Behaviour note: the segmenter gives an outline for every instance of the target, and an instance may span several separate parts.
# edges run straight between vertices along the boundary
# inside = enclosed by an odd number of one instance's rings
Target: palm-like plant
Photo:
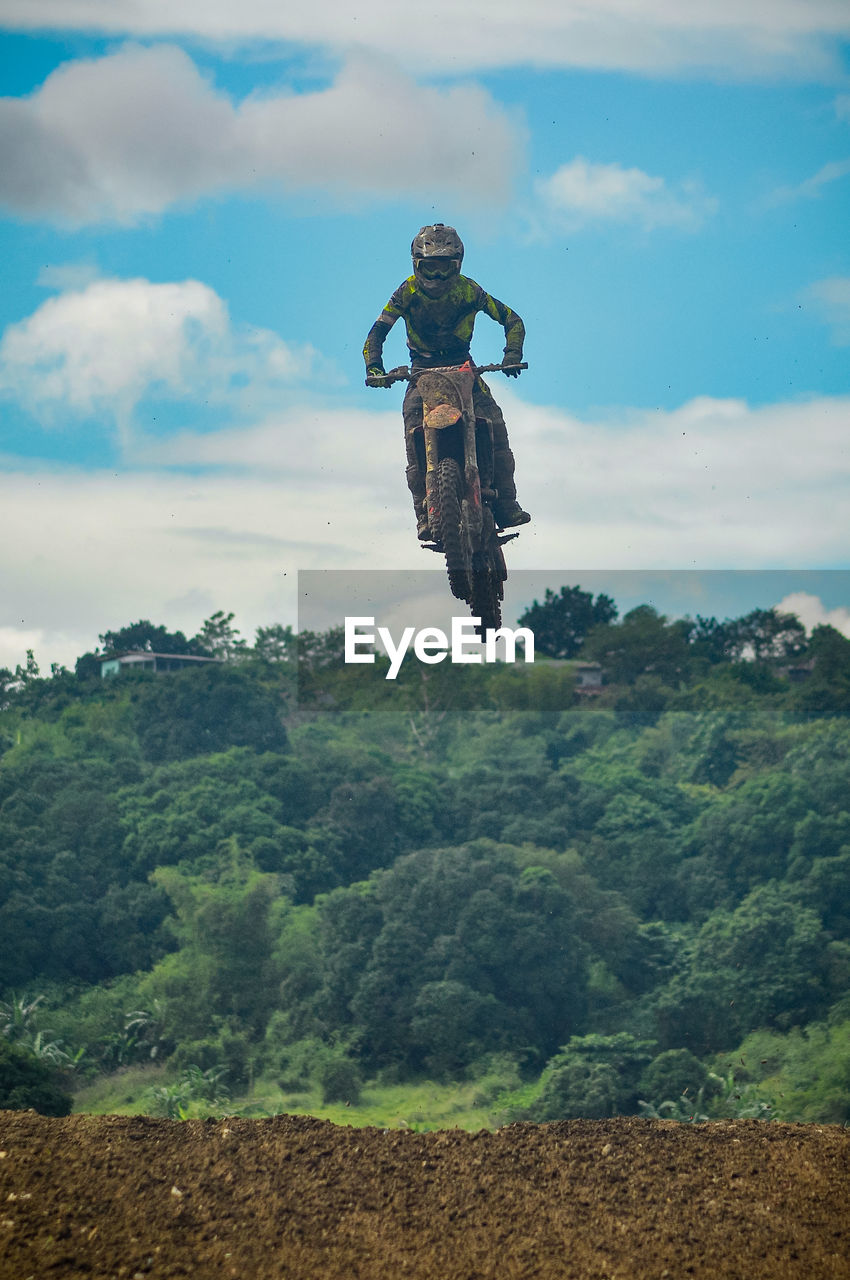
[[[27,1050],[41,1060],[59,1068],[74,1068],[83,1054],[78,1052],[75,1058],[64,1049],[62,1041],[50,1039],[52,1032],[37,1025],[37,1013],[45,998],[41,995],[31,998],[25,995],[18,996],[13,993],[10,1000],[0,1003],[0,1034],[8,1040]]]
[[[37,1009],[44,999],[41,995],[31,999],[25,995],[18,996],[12,993],[10,1001],[0,1002],[0,1034],[9,1040],[17,1043],[32,1037],[36,1034],[35,1018]]]

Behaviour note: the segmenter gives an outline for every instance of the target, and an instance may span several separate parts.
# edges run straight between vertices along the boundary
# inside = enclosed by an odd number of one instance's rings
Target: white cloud
[[[198,281],[160,284],[139,280],[103,280],[47,300],[30,317],[7,328],[0,344],[1,387],[32,409],[61,406],[83,413],[125,401],[134,403],[153,382],[160,384],[175,395],[184,394],[197,379],[198,348],[205,343],[220,344],[227,327],[225,307],[214,291]]]
[[[804,294],[805,299],[819,312],[827,324],[831,326],[833,342],[839,346],[850,346],[850,277],[831,277],[814,283]]]
[[[39,270],[36,283],[41,287],[56,292],[81,290],[101,278],[101,272],[93,259],[45,265]]]
[[[162,467],[213,467],[277,477],[276,482],[315,484],[323,487],[338,475],[341,484],[347,483],[346,477],[362,475],[366,483],[371,467],[383,472],[387,465],[385,454],[388,445],[401,447],[401,415],[391,411],[380,413],[364,409],[308,408],[299,405],[284,415],[278,414],[252,426],[233,427],[201,436],[188,430],[164,442],[147,442],[137,460],[143,465]]]
[[[808,633],[815,627],[821,625],[828,625],[850,638],[850,607],[841,607],[830,609],[826,608],[818,596],[805,592],[794,592],[784,597],[775,607],[779,611],[796,615],[804,625]]]
[[[619,411],[600,423],[583,422],[555,410],[510,404],[503,396],[516,452],[520,498],[535,514],[536,564],[570,558],[593,567],[788,567],[843,563],[846,559],[846,512],[850,495],[850,451],[846,431],[850,399],[830,398],[752,408],[740,401],[698,398],[673,411]],[[526,561],[534,539],[523,538],[523,557]]]
[[[850,158],[839,161],[830,162],[820,168],[816,173],[795,186],[785,186],[777,189],[770,197],[771,205],[789,203],[799,199],[818,199],[824,188],[850,175]]]
[[[206,80],[186,53],[170,44],[147,48],[131,45],[101,58],[63,64],[27,99],[0,98],[0,201],[21,215],[53,217],[78,225],[102,221],[130,223],[180,202],[232,189],[253,189],[272,183],[287,191],[323,190],[335,198],[398,197],[448,191],[470,204],[496,201],[508,195],[522,131],[483,89],[472,86],[423,88],[385,60],[361,53],[351,56],[328,89],[298,94],[287,90],[234,103]]]
[[[107,416],[119,426],[125,444],[129,444],[133,408],[150,392],[171,399],[195,398],[216,402],[239,402],[246,383],[254,401],[262,401],[264,389],[278,393],[282,385],[297,381],[315,363],[316,353],[309,347],[293,348],[270,331],[232,324],[225,303],[210,287],[196,280],[157,284],[144,279],[101,279],[46,300],[30,317],[9,326],[0,340],[0,393],[12,397],[45,423],[67,420],[69,414]]]
[[[27,652],[43,651],[44,642],[57,643],[57,637],[53,635],[49,636],[43,629],[26,629],[22,622],[21,627],[7,626],[0,626],[0,667],[14,672],[18,666],[25,667]],[[49,675],[49,667],[40,674]]]
[[[79,29],[140,36],[189,35],[230,43],[272,39],[342,50],[357,46],[383,52],[411,67],[451,73],[507,65],[569,66],[660,72],[818,76],[829,77],[842,69],[837,43],[850,32],[850,16],[845,0],[688,0],[594,0],[531,0],[521,7],[512,0],[434,0],[426,9],[392,0],[371,0],[368,5],[353,6],[342,0],[324,0],[321,4],[297,5],[258,0],[127,0],[5,0],[3,24],[14,29]]]
[[[536,230],[559,228],[570,230],[598,222],[632,223],[646,230],[669,226],[694,231],[717,207],[717,201],[705,195],[697,183],[685,182],[672,190],[663,178],[650,175],[637,168],[625,168],[617,163],[595,163],[578,156],[548,177],[537,182],[535,188],[538,206],[532,213],[532,222]]]
[[[383,442],[383,458],[377,443],[364,451],[369,463],[346,469],[328,446],[312,466],[299,460],[313,429],[322,427],[306,411],[284,424],[291,470],[279,442],[273,466],[266,470],[260,457],[249,472],[216,470],[199,477],[150,468],[126,474],[6,470],[0,477],[0,576],[4,585],[0,606],[0,665],[23,662],[29,646],[44,669],[53,661],[69,662],[96,644],[99,633],[143,616],[193,634],[215,608],[234,609],[242,633],[251,638],[256,627],[273,621],[295,623],[295,581],[298,568],[368,568],[392,554],[406,521],[408,499],[403,470],[403,448],[396,422]],[[352,422],[341,413],[335,421],[338,447],[346,441]]]
[[[422,569],[425,557],[415,541],[411,504],[405,483],[401,419],[397,409],[356,408],[292,410],[246,429],[183,437],[150,447],[141,468],[127,475],[7,471],[0,479],[0,626],[45,637],[35,654],[44,667],[54,660],[70,661],[107,629],[142,616],[187,631],[215,608],[233,609],[245,635],[272,621],[295,622],[294,578],[298,569]],[[850,498],[850,455],[846,431],[850,399],[830,398],[752,408],[739,401],[696,399],[673,411],[621,410],[599,420],[581,420],[560,410],[524,404],[506,385],[496,393],[510,425],[520,499],[535,518],[508,550],[510,570],[797,568],[847,563],[846,512]],[[178,469],[189,460],[203,468],[190,476]],[[24,642],[11,665],[24,659]]]

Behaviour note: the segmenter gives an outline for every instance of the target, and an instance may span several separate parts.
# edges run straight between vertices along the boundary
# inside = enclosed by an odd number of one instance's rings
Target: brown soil
[[[742,1121],[697,1126],[630,1118],[513,1126],[472,1134],[457,1130],[428,1133],[346,1128],[307,1118],[235,1119],[177,1122],[136,1117],[44,1118],[33,1113],[0,1112],[0,1278],[84,1277],[88,1280],[190,1277],[194,1280],[331,1280],[531,1280],[608,1280],[797,1277],[801,1280],[850,1277],[850,1132],[839,1127]]]

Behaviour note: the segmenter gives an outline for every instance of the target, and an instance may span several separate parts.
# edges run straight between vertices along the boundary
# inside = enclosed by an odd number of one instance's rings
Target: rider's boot
[[[499,528],[506,528],[520,526],[530,522],[532,516],[522,508],[516,499],[505,499],[499,498],[494,504],[494,515]]]
[[[493,484],[499,496],[493,504],[493,510],[497,525],[501,528],[515,527],[528,523],[532,516],[522,508],[516,498],[516,490],[514,480],[514,457],[509,447],[500,447],[496,446],[493,457],[494,467]]]

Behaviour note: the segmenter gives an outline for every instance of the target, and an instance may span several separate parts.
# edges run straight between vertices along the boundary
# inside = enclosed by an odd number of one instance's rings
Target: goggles
[[[439,258],[435,257],[416,260],[416,268],[423,279],[447,279],[458,273],[460,265],[459,259],[447,258]]]

